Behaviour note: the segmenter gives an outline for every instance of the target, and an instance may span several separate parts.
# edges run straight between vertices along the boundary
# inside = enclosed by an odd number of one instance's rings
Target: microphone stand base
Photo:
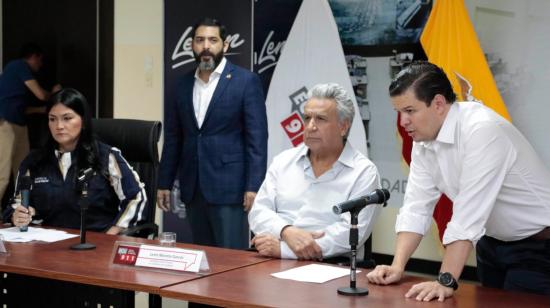
[[[70,246],[71,251],[72,250],[89,250],[94,249],[97,247],[93,244],[89,243],[81,243]]]
[[[340,287],[342,288],[338,288],[337,292],[341,295],[352,296],[365,296],[369,294],[369,293],[368,289],[364,288]]]

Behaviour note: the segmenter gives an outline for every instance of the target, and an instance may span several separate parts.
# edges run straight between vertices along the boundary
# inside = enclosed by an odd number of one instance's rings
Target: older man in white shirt
[[[403,206],[396,220],[397,244],[392,266],[381,265],[366,276],[370,282],[384,285],[399,281],[408,260],[430,227],[434,207],[443,192],[453,201],[453,214],[444,234],[443,243],[446,247],[439,276],[436,281],[421,283],[413,286],[406,295],[426,302],[436,298],[442,301],[453,294],[469,253],[476,245],[478,274],[483,285],[505,289],[550,294],[550,174],[529,143],[512,124],[490,109],[477,102],[454,103],[456,98],[449,81],[442,69],[428,62],[416,62],[399,73],[389,88],[394,108],[401,114],[401,124],[414,141],[409,178]]]
[[[275,157],[267,172],[266,177],[256,197],[253,207],[249,214],[249,222],[251,229],[256,235],[252,241],[259,253],[266,256],[295,259],[322,259],[349,253],[350,249],[349,243],[350,213],[338,215],[332,212],[333,206],[344,201],[363,196],[380,187],[378,171],[373,163],[349,144],[346,140],[354,115],[354,107],[353,103],[343,88],[336,84],[320,84],[311,89],[304,110],[304,144],[292,149],[287,150]],[[372,229],[373,221],[380,209],[380,205],[373,205],[363,209],[359,215],[359,247],[363,245]],[[359,254],[364,251],[359,248]]]

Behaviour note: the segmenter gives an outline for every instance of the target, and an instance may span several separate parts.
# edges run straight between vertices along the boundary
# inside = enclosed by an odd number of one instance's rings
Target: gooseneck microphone
[[[81,171],[77,179],[78,183],[77,184],[81,192],[81,196],[79,202],[81,218],[80,229],[80,243],[72,245],[70,248],[73,250],[87,250],[94,249],[97,247],[93,244],[86,242],[86,212],[89,206],[88,191],[88,183],[94,174],[93,168],[88,168]]]
[[[370,204],[382,204],[387,202],[390,197],[390,192],[386,189],[377,189],[365,196],[343,202],[337,205],[333,206],[333,212],[336,214],[340,214],[354,210],[359,210],[366,206]]]
[[[384,207],[386,205],[386,201],[389,199],[390,195],[389,191],[385,189],[377,189],[365,196],[338,204],[333,207],[333,212],[336,214],[341,214],[346,212],[350,212],[350,230],[349,234],[350,252],[350,282],[349,287],[342,287],[337,289],[338,294],[349,296],[361,296],[368,295],[369,292],[367,288],[357,288],[356,269],[357,265],[356,261],[357,255],[357,246],[359,243],[358,216],[360,211],[366,206],[370,204],[375,204],[384,203]]]
[[[19,181],[21,198],[21,205],[27,209],[29,208],[30,202],[30,191],[32,188],[32,181],[30,177],[31,176],[22,176]],[[20,226],[20,232],[24,232],[28,231],[28,225],[23,225],[25,226]]]

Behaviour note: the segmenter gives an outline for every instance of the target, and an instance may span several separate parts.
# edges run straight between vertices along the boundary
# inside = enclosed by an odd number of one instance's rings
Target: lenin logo
[[[300,145],[303,141],[304,124],[303,120],[304,112],[304,106],[307,100],[307,88],[303,87],[298,90],[290,95],[289,98],[291,102],[291,109],[292,113],[280,123],[287,136],[290,140],[294,147]]]

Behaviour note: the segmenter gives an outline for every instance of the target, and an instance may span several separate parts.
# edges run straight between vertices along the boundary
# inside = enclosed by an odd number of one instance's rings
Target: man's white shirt
[[[333,164],[332,168],[317,178],[314,174],[308,155],[308,148],[304,145],[287,150],[275,157],[267,172],[266,177],[257,195],[253,206],[249,214],[249,223],[252,231],[256,234],[270,234],[280,239],[281,230],[286,226],[290,225],[310,231],[324,231],[324,236],[316,240],[321,249],[324,258],[344,254],[350,251],[349,241],[350,213],[345,213],[340,215],[334,214],[332,210],[333,206],[347,200],[363,196],[380,187],[379,176],[376,166],[347,142],[337,162]],[[369,205],[359,213],[359,248],[365,242],[372,229],[374,221],[380,210],[381,205]],[[296,256],[284,241],[281,241],[281,258],[296,258]]]
[[[410,172],[404,202],[396,221],[396,232],[408,231],[424,235],[430,227],[433,211],[441,193],[445,193],[453,202],[453,215],[444,234],[443,241],[445,245],[458,240],[470,240],[475,244],[484,234],[503,241],[516,241],[530,236],[550,225],[550,174],[530,144],[513,125],[490,109],[477,102],[462,102],[452,104],[436,140],[429,142],[414,142],[413,146]]]
[[[227,61],[225,56],[220,63],[216,68],[211,74],[208,81],[206,83],[199,78],[199,70],[197,69],[194,76],[195,78],[193,90],[193,104],[198,127],[201,128],[207,111],[211,100]]]

